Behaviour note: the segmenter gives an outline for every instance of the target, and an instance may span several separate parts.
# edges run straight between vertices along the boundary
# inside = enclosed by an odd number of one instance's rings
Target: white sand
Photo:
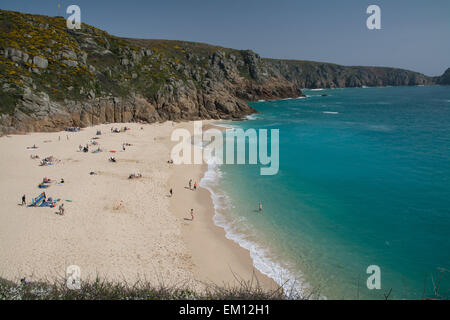
[[[15,280],[25,277],[30,280],[65,276],[66,268],[70,265],[80,266],[82,280],[98,276],[118,281],[124,280],[132,283],[142,278],[155,283],[162,281],[167,284],[184,283],[190,280],[211,281],[219,284],[233,281],[231,270],[246,278],[253,273],[253,266],[248,252],[224,237],[224,231],[212,224],[213,211],[212,202],[207,191],[203,189],[194,197],[189,190],[183,189],[189,177],[200,179],[205,169],[200,166],[176,166],[167,164],[171,148],[170,135],[175,127],[192,127],[191,123],[175,124],[168,122],[162,124],[143,125],[139,124],[120,124],[102,125],[84,129],[78,133],[37,133],[0,138],[0,277]],[[43,191],[50,197],[61,199],[56,208],[28,208],[20,205],[21,197],[25,193],[28,203]],[[79,152],[78,145],[87,145],[98,129],[103,133],[98,141],[104,152],[96,154],[91,153],[97,146],[90,146],[89,153]],[[42,158],[53,155],[62,161],[54,166],[39,167],[39,160],[30,160],[30,154],[37,154]],[[53,184],[49,189],[39,189],[38,185],[44,176],[54,180],[65,179],[64,185]],[[185,208],[196,207],[196,220],[191,223],[183,218],[189,217]],[[110,133],[110,127],[131,127],[130,131],[123,133]],[[108,162],[109,150],[116,150],[117,163]],[[129,180],[128,174],[138,171],[143,175],[143,179]],[[59,203],[65,203],[65,216],[57,215]],[[264,283],[274,285],[273,281],[257,273]],[[175,195],[172,199],[168,197],[169,186],[174,187]],[[123,152],[121,147],[124,142],[134,144]],[[40,148],[27,151],[27,147],[34,144]],[[99,175],[88,175],[93,170]],[[202,243],[208,243],[203,248],[198,245]]]

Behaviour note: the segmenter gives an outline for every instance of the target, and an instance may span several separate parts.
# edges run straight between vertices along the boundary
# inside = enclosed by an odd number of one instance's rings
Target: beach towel
[[[44,202],[43,202],[38,206],[41,207],[55,207],[58,201],[59,203],[60,199],[56,199],[58,200],[51,200]]]
[[[41,207],[52,207],[53,205],[53,203],[48,201],[44,202],[43,202],[38,206]]]

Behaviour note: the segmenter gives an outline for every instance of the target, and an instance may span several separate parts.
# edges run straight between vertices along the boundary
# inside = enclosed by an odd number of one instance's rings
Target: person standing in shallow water
[[[259,205],[259,209],[258,209],[261,213],[262,209],[262,204],[260,200]]]

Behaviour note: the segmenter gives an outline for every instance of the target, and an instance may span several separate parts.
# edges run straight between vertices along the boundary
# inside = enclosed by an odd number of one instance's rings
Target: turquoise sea
[[[335,299],[381,299],[391,291],[389,298],[400,299],[421,299],[425,290],[427,297],[434,295],[434,288],[439,287],[439,297],[450,298],[450,86],[420,86],[414,87],[354,88],[314,90],[303,90],[308,98],[252,103],[260,113],[249,117],[248,121],[226,123],[228,127],[279,129],[280,141],[280,172],[273,176],[260,176],[260,165],[212,165],[200,184],[212,191],[216,210],[215,223],[225,228],[228,237],[250,250],[255,266],[279,282],[322,298]],[[365,272],[369,265],[378,265],[381,271],[381,290],[369,290],[365,284],[369,275]],[[263,205],[263,213],[257,211],[259,200]]]

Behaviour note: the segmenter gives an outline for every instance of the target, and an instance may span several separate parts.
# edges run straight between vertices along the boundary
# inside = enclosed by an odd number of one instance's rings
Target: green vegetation
[[[132,285],[122,282],[122,283],[103,280],[99,278],[89,282],[82,282],[80,290],[71,290],[67,288],[66,281],[62,279],[51,282],[22,282],[18,284],[0,278],[0,300],[281,300],[288,299],[281,287],[271,291],[263,290],[256,280],[247,282],[241,280],[239,285],[234,287],[207,285],[201,293],[191,289],[189,285],[185,284],[181,284],[177,286],[169,286],[162,284],[154,286],[147,282],[138,282]],[[307,299],[311,297],[302,297],[298,295],[291,295],[289,299]]]
[[[2,91],[2,109],[10,112],[15,108],[14,101],[10,96],[19,95],[19,88],[32,87],[34,92],[45,92],[55,101],[71,100],[80,101],[88,99],[91,91],[97,96],[110,95],[124,97],[129,96],[133,91],[152,99],[165,84],[180,80],[184,82],[191,80],[198,88],[203,80],[202,75],[208,66],[208,58],[218,50],[239,56],[239,51],[204,44],[179,41],[123,39],[111,35],[94,27],[82,23],[82,30],[67,30],[65,19],[58,17],[51,17],[0,10],[0,91]],[[49,64],[45,67],[36,65],[34,57],[44,58]],[[196,70],[199,75],[193,78],[190,70]],[[243,70],[243,74],[248,77],[248,70]],[[28,83],[24,83],[24,76],[28,79]],[[6,93],[4,88],[10,88]]]
[[[14,111],[16,104],[20,98],[21,97],[17,94],[9,94],[3,91],[0,91],[0,114],[12,114]]]

